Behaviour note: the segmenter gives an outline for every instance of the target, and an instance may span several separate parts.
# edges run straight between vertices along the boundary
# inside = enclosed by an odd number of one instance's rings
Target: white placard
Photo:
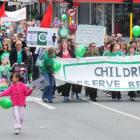
[[[78,44],[82,44],[88,46],[89,44],[94,42],[94,44],[95,42],[97,47],[102,47],[100,46],[104,45],[104,40],[106,32],[106,28],[102,26],[88,25],[79,25],[76,32],[76,43]]]
[[[27,46],[32,47],[45,47],[43,48],[50,47],[57,47],[58,39],[58,29],[48,28],[33,27],[29,27],[27,33]]]
[[[8,11],[5,12],[6,16],[2,18],[3,22],[7,22],[16,21],[25,20],[26,18],[26,7],[25,7],[21,9],[13,12],[6,12]]]

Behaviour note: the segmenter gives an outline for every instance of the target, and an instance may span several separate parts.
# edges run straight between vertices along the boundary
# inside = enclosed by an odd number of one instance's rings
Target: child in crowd
[[[8,88],[8,87],[10,83],[10,78],[11,72],[10,74],[11,69],[9,61],[9,58],[5,57],[4,56],[1,60],[0,71],[0,83],[1,81],[0,87],[0,91],[3,91]]]
[[[21,76],[19,73],[14,73],[12,76],[12,82],[13,82],[11,86],[6,90],[0,94],[0,97],[5,96],[11,96],[11,98],[13,106],[13,111],[14,123],[15,133],[17,136],[20,132],[22,127],[23,122],[23,118],[26,104],[26,96],[32,95],[31,94],[32,92],[35,87],[29,89],[23,82],[21,82],[22,77]]]
[[[7,57],[3,57],[5,58],[2,58],[0,68],[0,79],[7,79],[9,82],[10,78],[10,73],[11,69],[9,59]]]

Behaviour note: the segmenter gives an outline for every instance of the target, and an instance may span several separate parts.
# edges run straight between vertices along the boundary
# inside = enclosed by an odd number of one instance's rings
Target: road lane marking
[[[92,102],[87,99],[83,97],[82,99],[86,101],[89,101],[90,103],[102,108],[109,110],[116,113],[120,114],[124,116],[126,116],[130,118],[135,119],[140,121],[140,117],[134,115],[124,112],[120,111],[116,109],[114,109],[110,107],[100,104],[101,103]]]
[[[27,98],[27,101],[32,101],[42,106],[47,108],[48,109],[57,109],[51,105],[48,104],[43,102],[40,98],[36,97],[31,97],[31,96]]]
[[[89,102],[97,106],[111,111],[122,115],[125,116],[129,117],[130,118],[135,119],[140,121],[140,117],[127,113],[117,110],[107,106],[97,103],[93,102]]]

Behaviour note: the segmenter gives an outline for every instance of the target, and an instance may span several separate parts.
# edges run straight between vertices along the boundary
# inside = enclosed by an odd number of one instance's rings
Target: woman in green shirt
[[[128,49],[127,56],[130,56],[139,55],[139,54],[135,49],[134,47],[131,47]]]
[[[130,56],[139,55],[139,54],[134,47],[130,46],[129,50],[128,48],[127,56]],[[136,97],[136,92],[134,91],[130,91],[128,92],[128,96],[129,96],[131,101],[134,101]],[[138,90],[138,92],[139,92],[139,91]]]
[[[117,43],[111,43],[110,47],[110,51],[106,52],[103,56],[123,56],[125,54],[121,51],[120,50],[121,47],[120,44],[116,42]]]
[[[121,48],[119,43],[111,43],[110,48],[110,52],[106,53],[105,57],[106,56],[112,56],[110,57],[119,56],[123,56],[124,55],[123,52],[120,51],[120,47]],[[112,95],[112,99],[114,100],[118,99],[116,100],[121,100],[121,95],[120,91],[113,91],[111,93]]]

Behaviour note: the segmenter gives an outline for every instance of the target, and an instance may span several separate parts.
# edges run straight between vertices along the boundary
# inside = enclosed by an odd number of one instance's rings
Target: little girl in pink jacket
[[[22,127],[24,112],[25,112],[26,100],[26,96],[27,96],[31,95],[32,91],[33,91],[34,87],[31,89],[27,88],[27,86],[22,82],[20,82],[21,78],[21,75],[17,73],[15,73],[14,75],[13,73],[12,80],[13,84],[6,90],[0,94],[0,97],[5,96],[10,96],[11,98],[11,99],[13,106],[14,122],[15,134],[19,134],[20,131]]]

